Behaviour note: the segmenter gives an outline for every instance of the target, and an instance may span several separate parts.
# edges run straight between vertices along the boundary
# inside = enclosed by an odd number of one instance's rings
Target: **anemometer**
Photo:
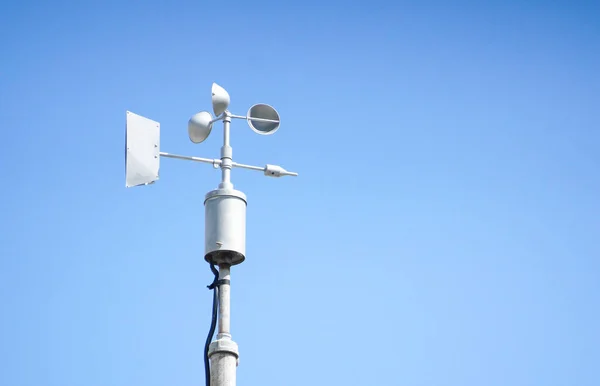
[[[232,119],[244,119],[253,131],[262,135],[270,135],[276,132],[281,124],[278,112],[268,104],[256,104],[251,107],[245,116],[231,114],[227,109],[230,102],[230,97],[226,90],[213,82],[212,89],[212,104],[214,116],[208,111],[202,111],[192,116],[188,122],[188,137],[194,143],[201,143],[210,135],[214,122],[223,121],[223,142],[219,159],[213,159],[172,154],[160,151],[160,123],[127,111],[126,124],[126,187],[132,187],[152,184],[159,179],[160,158],[164,157],[206,163],[221,169],[222,176],[218,188],[207,193],[205,197],[205,260],[209,263],[216,280],[208,287],[213,290],[213,317],[205,348],[206,386],[236,386],[236,368],[239,357],[238,346],[231,338],[230,329],[230,267],[242,263],[245,259],[246,225],[246,208],[247,202],[245,194],[233,188],[231,181],[231,168],[241,168],[259,171],[270,177],[297,176],[297,173],[290,172],[278,165],[254,166],[234,162],[230,142],[230,126]],[[218,332],[217,339],[211,343],[217,320],[218,307]]]

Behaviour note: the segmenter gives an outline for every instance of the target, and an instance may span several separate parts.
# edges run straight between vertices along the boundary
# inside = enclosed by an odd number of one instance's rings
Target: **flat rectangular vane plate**
[[[151,184],[159,179],[160,145],[160,124],[157,122],[128,111],[127,110],[126,131],[126,187],[130,187]]]

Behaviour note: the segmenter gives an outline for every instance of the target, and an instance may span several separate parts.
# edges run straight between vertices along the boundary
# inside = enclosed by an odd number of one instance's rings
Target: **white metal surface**
[[[225,339],[219,339],[210,343],[209,353],[209,357],[211,365],[210,370],[211,386],[236,386],[236,368],[238,364],[239,353],[237,344],[233,340]]]
[[[209,262],[216,264],[226,263],[232,265],[238,264],[244,261],[245,257],[246,231],[246,197],[243,193],[233,189],[217,189],[207,194],[205,201],[205,259]]]
[[[238,168],[242,168],[251,170],[264,171],[264,167],[255,166],[251,165],[242,164],[240,163],[234,162],[233,161],[232,166]]]
[[[217,117],[226,111],[226,110],[229,105],[230,101],[230,97],[227,91],[217,84],[213,83],[211,92],[212,96],[212,104],[214,113]]]
[[[236,386],[236,368],[238,363],[239,353],[237,344],[231,339],[230,320],[230,284],[221,284],[219,287],[219,308],[218,331],[217,340],[211,343],[209,349],[209,356],[211,363],[211,385],[220,386]],[[223,280],[230,281],[230,265],[224,264],[219,266],[219,279]]]
[[[212,129],[212,117],[210,113],[206,111],[202,111],[192,116],[188,122],[188,133],[190,140],[194,143],[201,143],[209,136]]]
[[[159,154],[163,157],[176,159],[187,160],[198,162],[216,164],[216,165],[220,165],[221,161],[217,159],[211,159],[198,157],[178,155],[164,152],[160,152]]]
[[[267,122],[278,123],[281,121],[273,119],[268,119],[253,117],[237,115],[231,114],[230,117],[233,118],[246,120],[250,120],[260,122]],[[212,121],[221,120],[221,118],[220,118],[216,119]]]
[[[278,129],[280,125],[280,118],[278,113],[272,106],[265,104],[256,104],[249,109],[247,115],[247,122],[251,129],[257,133],[263,135],[269,135],[275,133]]]
[[[223,123],[223,144],[221,150],[221,161],[222,179],[219,188],[224,189],[233,189],[230,178],[232,166],[232,149],[230,145],[230,127],[231,119],[228,112],[225,112]]]
[[[126,116],[126,187],[130,187],[150,184],[159,179],[159,173],[160,159],[159,155],[160,149],[160,124],[157,122],[131,112],[127,111]]]
[[[293,172],[289,172],[280,166],[267,164],[264,169],[264,174],[267,176],[273,177],[292,176],[298,176],[298,173]]]
[[[285,171],[285,169],[279,166],[275,165],[257,166],[244,164],[231,161],[231,168],[241,168],[250,170],[261,171],[266,175],[271,177],[292,176],[298,176],[298,173]],[[178,155],[164,152],[160,152],[160,156],[164,157],[169,158],[192,161],[211,164],[216,168],[219,168],[222,163],[221,159],[213,159],[198,157]]]
[[[230,311],[231,313],[230,304],[230,292],[231,288],[230,281],[230,266],[226,264],[222,264],[219,268],[219,279],[229,281],[229,284],[221,284],[219,287],[219,305],[220,303],[218,322],[218,332],[217,339],[231,339]]]

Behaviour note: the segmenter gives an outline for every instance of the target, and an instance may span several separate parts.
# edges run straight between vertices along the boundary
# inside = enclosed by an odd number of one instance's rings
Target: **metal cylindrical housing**
[[[205,198],[205,260],[216,265],[223,264],[235,265],[244,261],[245,257],[246,223],[246,197],[242,192],[232,189],[218,189],[208,193]]]

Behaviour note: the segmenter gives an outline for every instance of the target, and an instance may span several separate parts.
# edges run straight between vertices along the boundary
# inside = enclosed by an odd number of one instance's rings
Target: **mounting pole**
[[[227,111],[225,111],[223,121],[223,145],[221,149],[221,157],[222,181],[218,188],[233,188],[231,182],[232,154],[232,149],[230,145],[230,134],[231,114]]]
[[[236,386],[236,370],[239,356],[237,344],[231,339],[230,328],[230,266],[222,263],[219,267],[219,279],[222,283],[219,287],[219,306],[218,329],[217,340],[211,343],[209,349],[209,357],[211,362],[210,375],[211,386]]]
[[[223,145],[221,149],[221,161],[219,165],[222,171],[222,179],[217,189],[207,193],[205,200],[205,258],[208,262],[219,266],[219,306],[217,339],[210,344],[208,354],[210,361],[210,372],[211,386],[236,386],[236,371],[239,355],[237,344],[232,340],[230,327],[231,323],[230,312],[230,267],[245,261],[246,196],[241,192],[234,189],[231,180],[231,170],[234,165],[232,158],[232,149],[230,145],[230,132],[231,114],[225,110],[223,121]]]

